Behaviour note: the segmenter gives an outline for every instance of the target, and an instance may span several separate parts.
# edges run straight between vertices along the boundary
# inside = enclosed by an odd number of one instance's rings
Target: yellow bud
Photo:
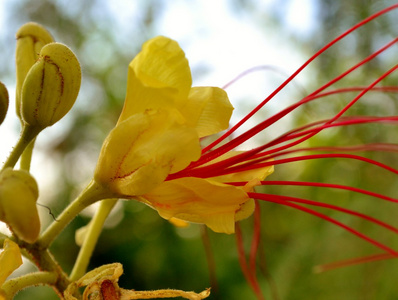
[[[38,187],[34,178],[26,170],[14,170],[10,168],[7,168],[0,173],[0,220],[6,223],[14,233],[21,239],[29,243],[32,243],[36,241],[40,232],[40,221],[36,205],[36,202],[38,198]]]
[[[52,125],[61,119],[72,107],[77,97],[80,88],[81,78],[81,70],[79,62],[73,52],[65,45],[58,43],[50,43],[41,49],[38,61],[32,66],[25,79],[22,89],[22,117],[25,122],[32,126],[37,126],[42,129]]]
[[[3,83],[1,81],[0,83],[0,123],[1,125],[4,120],[8,109],[9,102],[9,98],[7,89]]]
[[[21,118],[21,91],[23,83],[28,72],[33,65],[37,61],[40,52],[43,46],[54,41],[50,33],[42,26],[34,22],[30,22],[23,25],[17,32],[16,37],[17,40],[16,47],[16,111],[19,118]]]

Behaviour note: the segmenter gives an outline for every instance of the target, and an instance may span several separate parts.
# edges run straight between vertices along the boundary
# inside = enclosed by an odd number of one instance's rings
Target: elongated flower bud
[[[77,97],[80,88],[81,78],[81,70],[79,62],[73,52],[65,45],[58,43],[51,43],[42,48],[38,61],[32,66],[25,79],[22,89],[22,118],[28,125],[44,128],[52,125],[61,119],[72,107]]]
[[[0,125],[3,122],[7,113],[8,108],[9,104],[9,98],[7,89],[3,83],[1,81],[0,83]]]
[[[36,202],[38,198],[38,187],[34,178],[26,170],[14,170],[10,168],[7,168],[0,173],[0,220],[6,223],[15,234],[21,239],[27,242],[32,243],[36,241],[40,232],[40,221],[36,205]]]
[[[43,46],[54,41],[50,33],[41,25],[33,22],[30,22],[23,25],[17,32],[16,37],[17,40],[16,47],[16,111],[19,118],[21,118],[21,89],[26,76],[30,69],[39,57],[39,54]]]

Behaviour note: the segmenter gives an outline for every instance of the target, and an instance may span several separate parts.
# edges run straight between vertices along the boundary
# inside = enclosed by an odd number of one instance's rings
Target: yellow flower
[[[0,287],[1,287],[9,275],[15,270],[22,264],[22,257],[18,245],[12,241],[8,239],[5,239],[3,247],[3,251],[0,254]]]
[[[161,216],[167,219],[178,219],[205,224],[215,231],[220,232],[233,233],[235,221],[245,218],[252,213],[254,205],[246,192],[251,188],[237,187],[223,182],[261,180],[269,173],[270,167],[254,172],[244,172],[232,181],[232,176],[208,178],[185,177],[167,181],[168,176],[183,170],[201,157],[200,139],[227,129],[233,109],[224,90],[214,87],[193,87],[189,65],[184,53],[176,42],[168,38],[160,36],[146,42],[142,50],[129,65],[127,93],[123,110],[116,126],[109,134],[102,147],[94,178],[96,182],[107,188],[117,197],[134,198],[147,204],[157,210]]]

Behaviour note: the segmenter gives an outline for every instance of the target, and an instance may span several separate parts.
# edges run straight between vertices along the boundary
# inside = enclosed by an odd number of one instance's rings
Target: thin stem
[[[115,205],[118,199],[106,199],[101,202],[99,208],[96,213],[94,217],[89,224],[88,230],[85,238],[70,276],[70,280],[73,281],[77,280],[86,273],[87,268],[91,257],[98,239],[103,227],[104,222]]]
[[[53,285],[57,282],[58,278],[57,274],[53,272],[33,272],[35,273],[30,273],[19,277],[7,280],[2,287],[2,289],[5,293],[7,299],[12,299],[19,291],[31,286],[44,285]]]
[[[201,227],[201,234],[202,242],[204,247],[209,271],[210,283],[212,290],[212,295],[217,295],[218,293],[218,285],[216,273],[216,265],[213,253],[211,247],[211,243],[207,227],[203,225]]]
[[[40,133],[41,129],[37,127],[33,127],[27,124],[25,124],[22,129],[20,137],[17,143],[11,152],[9,156],[3,166],[2,170],[8,167],[13,168],[24,151],[28,146],[33,139]]]
[[[42,249],[48,248],[53,241],[64,228],[85,208],[97,201],[104,199],[110,198],[113,196],[105,189],[93,180],[89,184],[81,193],[61,214],[44,232],[36,243]]]
[[[31,163],[32,157],[32,155],[36,138],[34,138],[25,149],[22,154],[20,158],[20,168],[29,172]]]

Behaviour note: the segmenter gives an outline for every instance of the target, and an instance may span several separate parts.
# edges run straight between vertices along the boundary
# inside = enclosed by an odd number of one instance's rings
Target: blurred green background
[[[190,60],[195,85],[223,85],[241,72],[258,65],[272,65],[277,71],[269,69],[249,75],[227,90],[236,108],[234,120],[238,119],[263,99],[307,58],[329,41],[364,18],[388,5],[392,1],[295,0],[274,1],[238,0],[212,1],[168,1],[164,0],[110,1],[51,1],[3,0],[1,4],[0,79],[11,89],[15,84],[14,52],[16,31],[24,22],[35,21],[47,27],[57,40],[73,48],[82,65],[83,75],[82,89],[75,107],[66,118],[46,131],[38,138],[32,170],[42,188],[40,202],[48,205],[55,217],[91,178],[102,142],[115,123],[123,105],[128,64],[146,40],[161,33],[178,40]],[[279,300],[312,299],[398,299],[398,289],[395,278],[398,267],[397,260],[376,262],[315,274],[311,270],[317,265],[381,252],[342,229],[299,211],[269,203],[262,203],[262,230],[261,251],[265,258],[265,276],[259,272],[260,284],[267,299]],[[101,236],[89,268],[94,268],[106,263],[121,262],[125,268],[119,284],[125,288],[140,290],[171,288],[200,291],[213,284],[211,299],[256,299],[240,270],[234,236],[218,234],[206,230],[214,257],[216,282],[210,278],[202,237],[204,230],[197,224],[184,229],[175,228],[144,205],[130,201],[121,203]],[[397,35],[396,11],[375,21],[351,35],[317,59],[303,74],[265,109],[257,114],[251,126],[335,77]],[[269,180],[293,180],[335,183],[364,188],[393,197],[397,195],[397,177],[368,164],[340,159],[329,159],[278,166]],[[287,195],[336,204],[371,215],[397,226],[396,205],[349,192],[315,188],[269,186],[264,190],[268,193]],[[373,124],[331,130],[313,138],[305,146],[330,145],[351,145],[376,142],[396,142],[397,130],[393,126]],[[257,137],[253,143],[258,144],[281,134],[287,129],[332,116],[354,97],[353,93],[323,99],[304,107]],[[67,228],[51,248],[63,268],[69,272],[79,250],[74,241],[74,232],[88,222],[92,211],[88,210]],[[336,87],[366,85],[396,64],[397,50],[395,46],[389,51],[365,66]],[[397,115],[397,100],[394,94],[370,93],[349,111],[354,115]],[[320,210],[393,247],[398,247],[398,238],[385,230],[353,217],[334,212]],[[15,299],[58,299],[49,287],[29,288],[19,294]],[[2,148],[8,146],[18,134],[18,122],[12,112],[13,98],[7,121],[10,132],[5,133],[2,125]],[[396,154],[385,153],[365,153],[365,155],[397,168]],[[253,227],[252,218],[241,222],[248,250]],[[44,226],[52,221],[46,210],[40,208]],[[397,76],[393,74],[383,85],[396,85]]]

